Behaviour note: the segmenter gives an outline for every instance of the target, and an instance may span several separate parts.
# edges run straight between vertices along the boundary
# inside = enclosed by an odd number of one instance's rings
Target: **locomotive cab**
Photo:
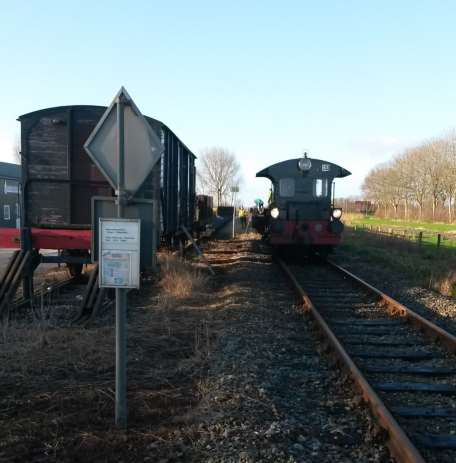
[[[302,158],[292,159],[275,164],[257,173],[256,176],[268,178],[272,183],[272,189],[268,206],[264,215],[263,237],[273,245],[286,246],[296,246],[309,251],[316,251],[324,255],[340,242],[343,227],[341,220],[342,210],[333,207],[332,193],[333,179],[351,175],[349,171],[335,164],[317,159],[310,159],[306,155]]]

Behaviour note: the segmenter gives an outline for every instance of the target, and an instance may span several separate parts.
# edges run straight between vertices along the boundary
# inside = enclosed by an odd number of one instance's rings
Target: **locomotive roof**
[[[260,171],[256,175],[256,177],[265,177],[272,181],[276,179],[287,177],[293,177],[304,174],[308,178],[320,178],[324,177],[339,178],[345,177],[352,174],[349,171],[333,163],[326,161],[313,158],[309,158],[311,161],[311,169],[303,173],[303,172],[298,169],[298,161],[303,158],[296,158],[280,162],[272,165]]]
[[[60,106],[45,108],[27,113],[22,115],[17,118],[18,122],[31,117],[36,117],[42,114],[57,112],[67,110],[99,110],[104,111],[108,108],[106,106],[94,105],[63,105],[65,106]],[[191,153],[194,158],[197,158],[194,154],[171,129],[162,122],[158,120],[148,116],[144,116],[145,118],[153,123],[158,124],[164,127],[175,136],[179,139],[183,146]]]

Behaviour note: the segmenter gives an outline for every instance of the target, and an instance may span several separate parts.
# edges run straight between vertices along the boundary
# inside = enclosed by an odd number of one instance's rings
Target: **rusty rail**
[[[328,260],[327,263],[335,269],[351,279],[363,288],[378,296],[380,300],[384,301],[389,307],[406,317],[409,321],[417,326],[425,332],[429,337],[436,338],[452,352],[456,352],[456,336],[452,335],[428,320],[413,311],[360,278],[344,268],[333,262]]]
[[[401,463],[425,463],[424,459],[397,422],[391,414],[375,391],[374,391],[327,324],[320,314],[291,271],[281,258],[275,257],[279,265],[290,280],[296,292],[300,298],[306,310],[314,319],[322,332],[329,342],[338,358],[343,365],[351,374],[353,381],[361,392],[365,401],[369,403],[372,412],[378,419],[380,424],[388,433],[389,440],[387,444],[393,456]],[[373,287],[369,285],[370,289],[375,290],[376,294],[381,293]],[[358,283],[361,284],[362,280],[358,279]]]

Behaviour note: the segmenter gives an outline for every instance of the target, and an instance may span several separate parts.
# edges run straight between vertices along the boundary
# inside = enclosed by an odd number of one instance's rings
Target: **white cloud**
[[[13,135],[4,130],[0,128],[0,161],[7,162],[17,162],[14,157],[13,151],[14,145],[14,139]]]
[[[374,159],[378,158],[380,163],[394,155],[398,154],[407,147],[412,145],[414,141],[401,139],[394,137],[368,137],[366,138],[355,139],[346,142],[344,148],[348,151],[356,155],[357,154],[370,157]]]

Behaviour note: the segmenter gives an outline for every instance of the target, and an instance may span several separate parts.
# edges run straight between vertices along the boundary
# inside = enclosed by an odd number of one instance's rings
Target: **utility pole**
[[[237,185],[231,187],[233,207],[232,229],[232,237],[234,240],[235,234],[235,225],[236,217],[235,213],[236,209],[236,193],[240,192],[239,191],[239,187]]]

